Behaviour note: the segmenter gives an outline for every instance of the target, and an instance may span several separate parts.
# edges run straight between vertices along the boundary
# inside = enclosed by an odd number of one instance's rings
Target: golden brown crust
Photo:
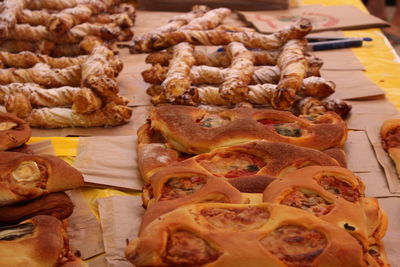
[[[362,198],[361,201],[365,215],[366,219],[366,223],[369,240],[369,244],[374,244],[379,243],[384,236],[387,230],[388,224],[388,218],[385,212],[380,208],[378,200],[375,198]]]
[[[386,149],[399,146],[400,142],[399,143],[400,138],[398,132],[400,128],[400,119],[389,119],[384,121],[381,127],[380,132],[383,145],[384,149]]]
[[[214,9],[207,12],[202,16],[196,18],[192,20],[187,24],[178,29],[182,30],[204,30],[213,29],[220,24],[225,17],[231,14],[231,10],[227,8],[216,8],[218,9]]]
[[[165,79],[162,84],[163,90],[166,98],[172,101],[176,98],[181,96],[190,88],[191,82],[189,75],[190,74],[190,70],[194,63],[193,50],[193,46],[186,43],[180,43],[173,48],[173,56],[170,62],[169,68]]]
[[[52,69],[49,65],[42,63],[37,63],[34,67],[26,69],[17,69],[13,68],[5,69],[0,69],[0,84],[21,83],[34,83],[48,88],[66,86],[79,86],[81,78],[81,69],[79,65],[75,65],[61,69]]]
[[[341,167],[346,168],[347,168],[347,156],[344,150],[340,148],[332,148],[324,151],[322,152],[324,153],[335,159],[340,165]]]
[[[224,148],[218,148],[206,153],[183,160],[179,156],[178,152],[170,148],[166,148],[164,144],[157,143],[151,144],[138,144],[138,164],[141,171],[142,177],[146,183],[150,182],[150,176],[158,171],[162,168],[169,167],[172,163],[176,166],[190,166],[194,170],[203,171],[210,176],[217,176],[229,180],[238,177],[249,177],[259,175],[280,176],[297,169],[312,165],[325,166],[339,166],[339,162],[336,159],[316,150],[283,143],[276,143],[264,141],[255,141]]]
[[[37,26],[33,26],[26,24],[16,24],[14,28],[10,29],[7,38],[13,40],[36,42],[43,40],[54,42],[59,44],[63,44],[67,43],[69,44],[78,43],[83,40],[87,36],[91,36],[89,35],[97,36],[105,40],[115,40],[121,33],[121,29],[117,26],[113,24],[103,24],[83,23],[73,27],[73,28],[64,35],[60,36],[55,35],[46,29],[46,27],[41,25]]]
[[[101,101],[90,89],[77,87],[72,87],[66,86],[57,88],[45,89],[36,84],[28,83],[13,83],[6,85],[0,86],[0,103],[7,103],[5,100],[7,95],[8,96],[16,94],[23,94],[34,108],[43,107],[71,107],[79,113],[86,113],[101,109]],[[9,97],[7,101],[12,101]]]
[[[157,173],[151,177],[151,191],[152,198],[147,200],[146,203],[148,208],[142,221],[141,228],[142,230],[152,221],[165,213],[170,212],[181,206],[205,202],[240,203],[244,203],[245,199],[242,197],[241,193],[226,181],[213,176],[209,176],[201,170],[197,171],[187,167],[174,167],[167,168]]]
[[[67,235],[60,221],[51,216],[40,215],[25,221],[18,225],[8,226],[9,229],[17,229],[13,231],[15,232],[23,228],[26,233],[33,232],[30,234],[26,234],[18,238],[8,240],[6,239],[0,240],[0,265],[5,266],[23,266],[23,265],[35,267],[44,266],[57,266],[61,261],[61,260],[69,250]],[[0,230],[7,231],[6,229],[0,227]]]
[[[2,1],[1,5],[0,22],[0,38],[5,39],[8,34],[10,29],[14,27],[16,27],[15,26],[17,22],[17,15],[24,7],[25,1],[23,0],[4,0],[6,1]]]
[[[197,265],[218,266],[282,266],[287,265],[298,266],[302,265],[325,266],[364,266],[362,249],[356,240],[342,230],[303,211],[285,206],[264,203],[255,205],[235,204],[208,203],[184,206],[161,217],[147,226],[142,232],[138,240],[131,241],[125,252],[127,259],[137,266],[163,266],[177,264],[183,260]],[[306,235],[300,241],[305,244],[309,242],[320,244],[320,248],[309,249],[314,253],[308,257],[298,255],[309,252],[304,246],[299,252],[291,250],[295,246],[289,241],[283,241],[280,252],[273,249],[274,245],[269,246],[267,240],[282,240],[276,237],[292,228],[297,229]],[[245,214],[252,214],[251,219],[248,223],[235,223]],[[199,250],[195,250],[192,242],[201,246]],[[224,213],[233,215],[224,221]],[[183,242],[186,246],[179,246],[179,238]],[[288,256],[283,257],[281,253]]]
[[[12,114],[8,113],[0,113],[0,151],[20,146],[29,140],[31,134],[31,130],[27,122],[19,118]]]
[[[225,50],[221,51],[218,50],[212,53],[208,53],[207,50],[200,46],[196,46],[194,50],[195,65],[203,65],[217,67],[222,67],[227,68],[230,64],[230,59],[227,54]],[[258,66],[263,65],[276,65],[278,57],[281,51],[279,50],[254,50],[249,52],[253,53],[252,54],[254,59],[254,65]],[[172,57],[172,52],[170,48],[165,51],[156,52],[149,54],[146,58],[146,63],[154,65],[159,64],[163,66],[168,66],[169,62]]]
[[[165,105],[153,109],[150,116],[152,129],[159,131],[164,137],[168,145],[179,151],[190,153],[204,153],[218,147],[229,146],[250,141],[262,139],[274,142],[283,142],[316,149],[323,150],[333,147],[341,146],[347,138],[347,129],[345,124],[335,113],[327,113],[327,115],[333,123],[325,123],[313,124],[309,121],[298,118],[287,112],[273,110],[259,109],[237,108],[220,112],[214,114],[198,108],[182,106],[175,106]],[[294,124],[293,127],[284,123],[282,124],[284,128],[288,127],[292,129],[294,137],[286,136],[293,134],[286,133],[286,129],[276,129],[281,127],[273,122],[269,122],[269,120],[281,121]],[[202,120],[213,121],[225,124],[219,127],[208,126],[203,124]],[[208,116],[216,116],[216,118],[208,119]],[[266,120],[267,125],[263,124],[262,120]]]
[[[28,155],[23,153],[11,152],[0,152],[0,175],[1,181],[0,206],[8,205],[22,201],[32,199],[48,193],[62,191],[75,188],[83,185],[83,177],[81,173],[62,160],[54,156],[46,155]]]
[[[118,2],[118,0],[96,0],[84,3],[81,3],[74,7],[65,9],[56,14],[51,15],[48,19],[47,24],[47,29],[51,32],[60,35],[66,34],[73,26],[80,24],[89,20],[91,16],[93,16],[97,14],[105,11],[114,4]]]
[[[32,111],[26,119],[30,126],[40,128],[54,128],[77,127],[108,127],[122,125],[128,123],[132,114],[132,110],[126,106],[116,105],[114,102],[109,103],[103,108],[87,114],[81,114],[67,108],[49,108],[33,109]]]
[[[69,217],[72,213],[74,206],[72,202],[68,196],[63,192],[59,192],[55,193],[51,193],[42,197],[26,202],[19,203],[8,206],[0,207],[0,224],[6,225],[15,224],[38,215],[47,215],[55,217],[60,220],[63,220]]]
[[[312,214],[347,231],[362,243],[366,250],[368,248],[369,238],[363,205],[361,199],[363,194],[364,186],[359,178],[346,169],[338,167],[327,167],[311,166],[287,174],[271,183],[265,190],[263,194],[263,201],[270,203],[287,205],[308,211]]]
[[[113,57],[114,55],[112,51],[103,45],[94,46],[89,57],[82,64],[82,75],[81,86],[89,88],[93,90],[101,96],[109,96],[118,93],[118,86],[115,79],[117,75],[118,71],[110,63],[109,59]]]
[[[297,92],[299,91],[302,85],[304,79],[306,75],[306,65],[307,63],[305,58],[306,40],[302,39],[303,40],[290,40],[284,45],[281,53],[278,59],[277,65],[281,71],[281,78],[277,86],[277,90],[272,99],[271,103],[273,107],[278,109],[287,110],[292,106],[294,101],[295,101]]]
[[[247,47],[251,48],[274,49],[281,48],[289,39],[302,39],[311,29],[311,22],[307,19],[300,19],[290,26],[278,31],[273,34],[267,35],[254,32],[230,32],[210,30],[208,31],[194,31],[186,30],[153,34],[150,39],[152,41],[143,42],[139,40],[136,41],[132,49],[136,52],[151,52],[151,51],[164,49],[181,42],[187,42],[196,45],[226,45],[232,42],[241,42]]]
[[[228,73],[219,90],[222,98],[227,99],[232,103],[239,103],[246,99],[249,90],[248,85],[251,82],[254,71],[254,60],[252,55],[244,45],[240,43],[236,42],[232,42],[226,47],[227,55],[231,58],[231,62]]]
[[[46,56],[47,55],[36,54],[29,51],[26,51],[18,53],[17,54],[3,51],[0,51],[0,59],[3,64],[8,67],[19,68],[30,68],[39,63],[43,63],[48,64],[51,68],[55,68],[59,69],[81,64],[85,59],[86,61],[87,56],[69,57],[65,57],[57,58]]]

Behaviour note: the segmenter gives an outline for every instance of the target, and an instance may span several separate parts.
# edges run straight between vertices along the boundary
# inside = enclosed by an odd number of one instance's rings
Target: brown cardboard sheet
[[[389,186],[390,192],[395,193],[400,193],[400,180],[396,170],[395,166],[387,152],[383,149],[381,141],[380,132],[380,128],[383,122],[383,120],[367,126],[367,131],[368,137],[375,151],[377,159],[383,168],[386,175],[387,181]],[[400,118],[398,114],[397,116],[393,116],[390,118]]]
[[[77,155],[73,165],[83,174],[85,182],[92,186],[104,186],[122,189],[138,190],[142,190],[142,183],[137,165],[136,140],[136,134],[129,136],[120,136],[117,138],[113,136],[85,137],[80,137],[78,143]]]
[[[388,229],[384,238],[383,239],[386,251],[388,258],[388,260],[392,267],[398,267],[400,262],[400,248],[399,244],[400,236],[400,198],[396,197],[392,197],[388,198],[379,198],[379,202],[381,207],[386,213],[388,216]]]
[[[313,5],[308,5],[286,10],[274,11],[265,11],[239,12],[261,32],[272,32],[278,29],[291,24],[295,20],[299,17],[305,17],[311,19],[313,26],[313,31],[336,30],[362,29],[388,26],[388,23],[378,18],[368,14],[351,5],[337,5],[333,6]]]
[[[124,136],[135,135],[139,127],[144,124],[149,114],[149,112],[152,107],[150,106],[144,106],[140,107],[136,107],[132,108],[132,115],[131,119],[129,123],[121,126],[106,128],[99,127],[87,128],[75,128],[53,129],[40,129],[32,128],[32,136],[44,137],[57,136]]]
[[[147,95],[146,90],[150,85],[143,81],[141,74],[144,70],[148,69],[151,65],[146,64],[145,61],[147,54],[130,54],[127,49],[123,49],[120,53],[120,57],[123,62],[124,66],[123,70],[119,75],[117,79],[120,91],[119,94],[125,97],[129,100],[128,106],[138,106],[151,105],[150,99],[151,99],[149,95]]]
[[[99,254],[104,253],[104,249],[101,226],[97,219],[90,209],[90,208],[80,189],[74,189],[66,192],[71,199],[74,205],[74,210],[71,216],[67,220],[68,224],[67,231],[71,250],[75,255],[79,255],[83,259],[87,259]]]
[[[365,195],[368,197],[391,197],[396,196],[400,197],[400,193],[394,194],[390,192],[385,174],[383,170],[383,169],[365,173],[356,173],[357,176],[359,176],[365,185]]]
[[[379,163],[378,163],[373,150],[366,134],[366,132],[362,131],[349,131],[347,140],[344,146],[344,151],[346,152],[348,163],[348,168],[352,171],[357,173],[364,172],[370,172],[379,171],[380,169]]]
[[[142,204],[141,196],[112,196],[110,197],[98,199],[98,207],[103,233],[104,245],[106,254],[105,256],[109,267],[130,267],[133,265],[125,259],[124,252],[127,245],[127,241],[136,238],[138,233],[144,211]]]
[[[332,97],[334,97],[345,100],[356,99],[362,99],[370,97],[374,97],[384,95],[385,93],[381,88],[374,83],[361,71],[354,70],[352,71],[339,71],[321,70],[321,76],[326,79],[334,81],[336,85],[336,90]]]
[[[385,119],[393,116],[394,115],[399,114],[399,112],[394,105],[387,100],[384,96],[382,96],[375,99],[367,100],[351,100],[345,101],[349,104],[353,106],[350,114],[346,121],[349,129],[354,130],[366,130],[367,125],[380,125]]]
[[[105,253],[98,255],[86,261],[87,265],[90,267],[108,267],[108,265],[105,257]]]

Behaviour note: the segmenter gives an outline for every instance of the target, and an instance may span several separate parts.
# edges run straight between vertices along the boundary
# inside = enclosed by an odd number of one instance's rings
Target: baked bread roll
[[[177,106],[165,105],[153,109],[150,116],[151,129],[160,133],[165,139],[165,143],[169,146],[179,151],[191,154],[196,154],[208,152],[215,148],[229,146],[256,140],[262,139],[273,142],[283,142],[305,147],[313,148],[319,150],[323,150],[334,147],[342,146],[346,139],[347,135],[347,131],[346,124],[334,113],[326,113],[324,120],[316,124],[297,117],[288,112],[284,112],[275,110],[263,109],[236,108],[217,112],[208,111],[198,108],[183,106]]]
[[[10,205],[11,204],[36,198],[51,192],[57,192],[75,188],[83,185],[83,177],[81,173],[69,165],[64,161],[54,156],[46,155],[30,155],[22,153],[12,152],[0,152],[0,206]]]
[[[188,167],[172,167],[162,170],[152,177],[152,182],[153,186],[143,191],[142,199],[144,205],[147,209],[142,221],[141,228],[142,230],[152,221],[162,215],[184,205],[207,202],[224,203],[247,203],[250,201],[227,181],[213,176],[208,176],[207,173],[201,170],[194,170]]]
[[[379,243],[384,236],[387,230],[388,224],[388,219],[386,213],[380,208],[378,200],[375,198],[362,198],[361,201],[366,216],[367,222],[367,228],[369,239],[369,244],[374,244]]]
[[[139,238],[130,242],[125,252],[127,259],[137,266],[177,266],[181,265],[204,266],[320,266],[328,267],[332,266],[365,266],[362,248],[358,242],[345,231],[306,212],[290,207],[265,203],[255,205],[237,204],[209,203],[184,206],[162,216],[148,225],[142,232]]]
[[[400,119],[391,119],[384,121],[381,127],[380,134],[381,134],[382,144],[383,148],[387,151],[389,155],[395,164],[395,165],[398,175],[400,175]]]
[[[17,203],[9,206],[0,207],[0,225],[6,225],[15,224],[38,215],[47,215],[55,217],[60,220],[63,220],[67,218],[72,214],[74,206],[72,202],[68,196],[63,192],[57,192],[55,193],[50,193],[39,198],[26,202]]]
[[[260,175],[281,176],[287,173],[303,167],[314,165],[323,166],[340,166],[339,162],[334,158],[320,151],[284,143],[261,141],[254,141],[246,143],[228,147],[217,148],[208,153],[201,154],[184,160],[179,158],[173,150],[169,153],[160,154],[156,158],[154,155],[162,151],[159,144],[139,144],[138,153],[138,166],[143,178],[146,183],[150,182],[150,176],[163,168],[168,167],[172,164],[179,166],[189,166],[194,169],[201,169],[205,171],[210,175],[228,179],[244,176]]]
[[[62,222],[51,216],[40,215],[19,224],[10,226],[0,227],[0,265],[5,267],[18,266],[47,267],[59,266],[75,257],[70,254],[67,234],[63,227]]]
[[[263,194],[263,201],[269,203],[280,204],[289,206],[304,210],[347,231],[357,239],[367,249],[369,245],[366,218],[361,200],[364,194],[364,186],[359,178],[346,169],[335,167],[329,167],[311,166],[286,174],[281,179],[277,179],[267,186]]]
[[[31,136],[31,130],[27,122],[21,119],[10,113],[0,113],[0,151],[6,150],[20,146],[27,142]]]

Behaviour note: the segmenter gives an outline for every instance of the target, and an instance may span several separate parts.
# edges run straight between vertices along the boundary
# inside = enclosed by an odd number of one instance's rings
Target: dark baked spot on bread
[[[212,262],[218,259],[218,258],[222,253],[216,249],[212,247],[210,243],[195,234],[185,230],[176,230],[168,235],[168,238],[166,248],[166,252],[163,258],[165,262],[169,263],[172,266],[198,266]]]
[[[247,231],[259,228],[263,226],[268,220],[270,216],[270,212],[266,209],[258,207],[250,206],[249,207],[239,208],[218,208],[204,209],[201,211],[201,215],[206,218],[209,223],[218,228],[240,230]]]
[[[170,177],[163,187],[162,192],[160,199],[161,201],[166,200],[170,200],[180,198],[192,194],[201,188],[205,185],[207,181],[207,177],[195,175],[190,177]]]
[[[288,266],[294,267],[295,266],[311,266],[312,262],[323,252],[328,243],[327,237],[322,233],[316,230],[308,229],[303,226],[295,225],[286,225],[278,228],[268,234],[267,236],[260,240],[261,243],[264,248],[284,262]]]

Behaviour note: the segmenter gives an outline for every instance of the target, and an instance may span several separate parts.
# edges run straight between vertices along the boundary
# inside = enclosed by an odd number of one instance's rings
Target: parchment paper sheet
[[[98,205],[101,223],[103,231],[103,236],[107,262],[109,267],[132,267],[132,264],[125,259],[124,251],[127,245],[128,240],[136,238],[138,233],[144,211],[142,204],[141,196],[111,196],[113,197],[102,198],[98,199]]]

